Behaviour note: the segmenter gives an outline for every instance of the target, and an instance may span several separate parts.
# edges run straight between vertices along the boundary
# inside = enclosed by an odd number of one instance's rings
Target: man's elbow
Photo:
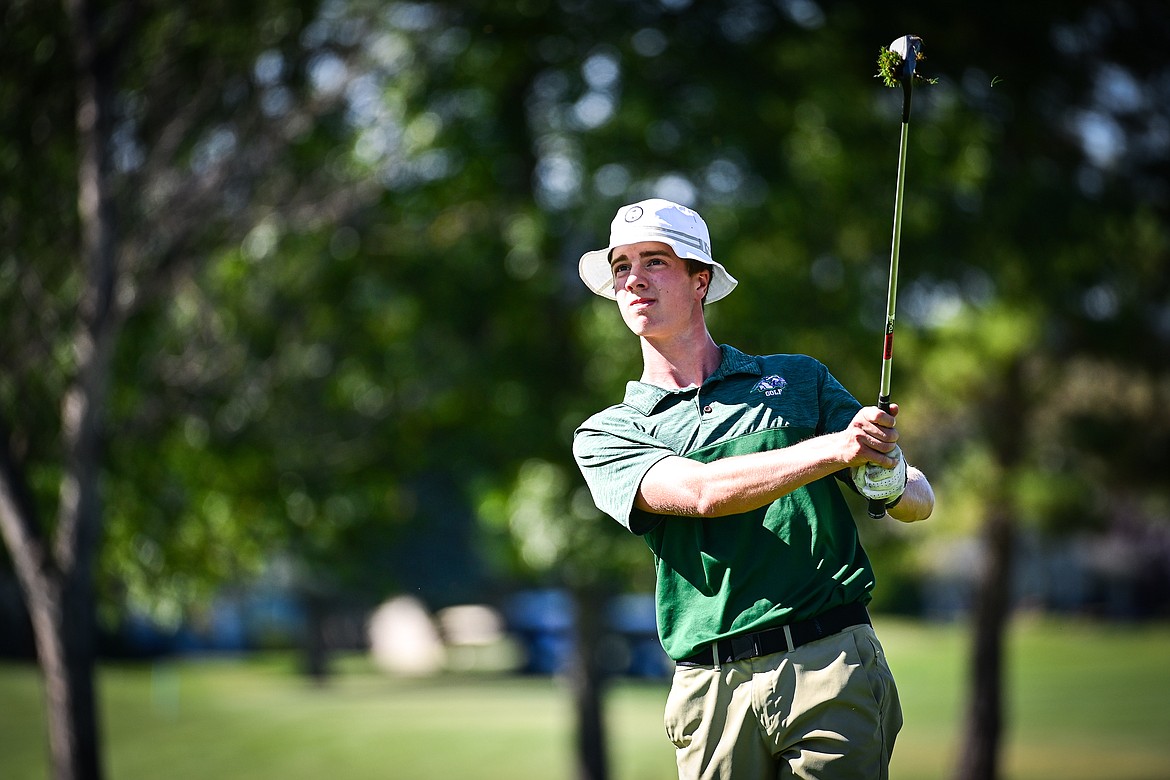
[[[691,502],[694,517],[717,517],[727,514],[725,502],[705,490],[699,490],[694,496]]]
[[[684,479],[675,483],[665,490],[643,484],[635,500],[635,506],[642,510],[662,515],[686,517],[716,517],[731,513],[726,500],[701,481],[693,481]]]
[[[919,522],[928,519],[933,512],[935,504],[935,496],[932,487],[919,471],[916,475],[912,472],[911,479],[908,483],[904,500],[889,512],[890,516],[899,521],[905,523]]]
[[[745,502],[743,496],[721,490],[718,483],[704,482],[693,487],[692,492],[693,497],[691,501],[695,516],[710,518],[724,517],[748,511],[754,507]]]

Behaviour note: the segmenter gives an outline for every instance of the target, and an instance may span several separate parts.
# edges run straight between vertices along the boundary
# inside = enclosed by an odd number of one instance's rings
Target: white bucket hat
[[[654,198],[621,207],[612,222],[608,247],[585,253],[580,259],[579,273],[586,286],[595,294],[616,300],[609,254],[616,247],[640,242],[651,241],[664,243],[671,247],[679,258],[697,260],[711,267],[712,277],[706,298],[706,302],[714,302],[728,295],[738,283],[721,264],[712,259],[710,237],[707,226],[698,213],[691,209],[663,199]]]

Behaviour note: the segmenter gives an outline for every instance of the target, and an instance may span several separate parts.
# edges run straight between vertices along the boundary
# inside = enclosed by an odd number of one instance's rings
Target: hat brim
[[[595,294],[616,301],[611,265],[609,258],[612,247],[605,248],[586,252],[579,261],[579,275],[586,286]],[[717,301],[728,295],[739,283],[722,265],[716,261],[705,258],[693,257],[699,261],[710,267],[712,271],[712,276],[705,302],[712,303]]]

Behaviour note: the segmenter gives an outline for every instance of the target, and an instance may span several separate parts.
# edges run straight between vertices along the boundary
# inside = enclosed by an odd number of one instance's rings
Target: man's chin
[[[627,311],[623,311],[623,319],[628,328],[636,335],[642,336],[651,326],[651,322],[647,316],[638,312]]]

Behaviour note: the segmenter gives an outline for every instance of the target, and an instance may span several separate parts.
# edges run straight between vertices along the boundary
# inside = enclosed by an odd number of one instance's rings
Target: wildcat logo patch
[[[781,394],[788,383],[785,379],[778,375],[770,375],[760,380],[753,388],[751,392],[761,392],[766,396],[777,396]]]

